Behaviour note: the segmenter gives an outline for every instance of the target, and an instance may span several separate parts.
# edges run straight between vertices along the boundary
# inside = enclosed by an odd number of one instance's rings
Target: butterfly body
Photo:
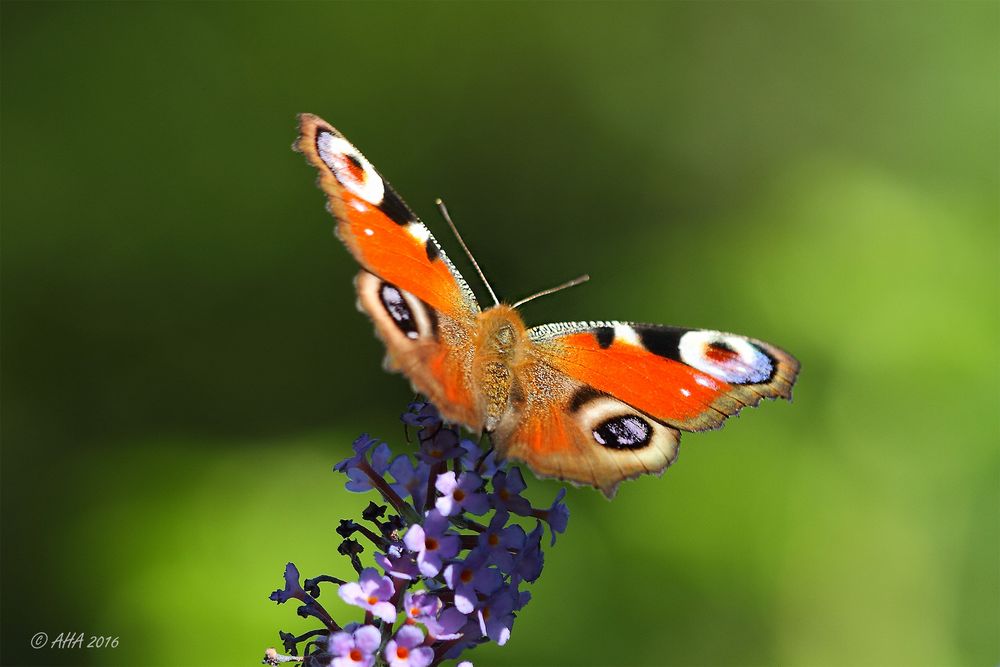
[[[483,399],[482,409],[485,416],[484,430],[494,431],[506,411],[512,396],[520,396],[524,393],[525,367],[531,363],[528,346],[527,328],[518,312],[508,305],[502,304],[481,312],[477,317],[475,358],[473,368],[474,385]]]
[[[415,389],[429,397],[446,419],[489,434],[500,457],[525,461],[535,473],[598,487],[610,496],[622,480],[665,470],[676,458],[681,430],[717,429],[727,417],[766,398],[789,398],[800,365],[789,353],[762,341],[716,331],[610,321],[557,323],[528,328],[516,308],[502,303],[482,310],[470,288],[427,229],[357,149],[336,130],[317,116],[302,114],[297,147],[319,171],[319,183],[337,220],[336,232],[363,268],[355,280],[359,308],[370,316],[387,350],[386,367],[408,377]]]

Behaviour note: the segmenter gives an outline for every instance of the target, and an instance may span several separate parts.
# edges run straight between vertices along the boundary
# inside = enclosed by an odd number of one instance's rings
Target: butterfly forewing
[[[336,232],[361,265],[368,271],[427,302],[437,310],[458,318],[472,319],[480,309],[473,293],[430,232],[361,153],[331,125],[311,114],[301,114],[300,119],[300,136],[296,146],[319,171],[319,184],[328,197],[328,205],[337,220]]]
[[[695,431],[719,427],[724,420],[744,407],[756,405],[764,398],[789,398],[799,367],[797,360],[779,348],[759,340],[717,331],[609,321],[563,323],[546,325],[529,330],[529,334],[548,363],[595,390],[609,394],[665,423],[680,429]]]
[[[563,479],[600,488],[608,497],[613,497],[619,482],[649,473],[662,473],[677,457],[680,435],[678,431],[608,394],[597,390],[550,364],[541,350],[533,347],[529,352],[534,361],[522,365],[519,381],[524,387],[523,395],[513,400],[507,413],[492,436],[500,455],[525,462],[538,475]]]
[[[468,373],[479,306],[470,288],[428,230],[368,160],[332,126],[314,115],[300,115],[300,137],[295,146],[319,170],[319,184],[328,197],[328,207],[337,220],[336,232],[364,269],[355,280],[359,307],[373,319],[377,333],[387,347],[386,367],[408,376],[414,388],[432,400],[447,419],[475,428],[482,425],[481,411]]]

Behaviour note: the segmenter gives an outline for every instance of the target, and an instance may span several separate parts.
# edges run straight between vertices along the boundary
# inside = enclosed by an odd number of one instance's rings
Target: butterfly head
[[[526,327],[518,311],[511,306],[505,304],[501,304],[478,313],[478,352],[482,355],[498,360],[510,361],[516,354],[518,347],[524,344],[527,340]]]

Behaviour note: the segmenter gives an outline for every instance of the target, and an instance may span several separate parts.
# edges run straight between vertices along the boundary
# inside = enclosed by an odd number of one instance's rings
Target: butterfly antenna
[[[539,297],[551,294],[583,283],[589,281],[590,276],[585,274],[556,286],[536,293],[518,301],[511,306],[516,308]]]
[[[487,280],[484,274],[470,250],[462,238],[456,226],[450,216],[447,208],[442,199],[438,198],[435,202],[439,209],[443,217],[449,226],[489,292],[496,305],[501,305],[494,291]]]

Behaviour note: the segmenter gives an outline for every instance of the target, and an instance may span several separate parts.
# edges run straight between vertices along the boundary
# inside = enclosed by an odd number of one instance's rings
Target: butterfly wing
[[[600,488],[610,499],[621,481],[652,473],[662,473],[677,457],[680,432],[608,394],[599,391],[549,364],[536,349],[531,354],[534,360],[522,366],[517,386],[522,388],[512,394],[510,407],[491,436],[500,457],[525,462],[537,476],[563,479]]]
[[[600,391],[610,394],[681,430],[698,431],[719,427],[725,419],[747,406],[755,406],[764,398],[790,398],[799,367],[798,361],[781,349],[759,340],[716,331],[616,322],[582,322],[545,325],[529,330],[529,336],[539,347],[545,360],[556,368]]]
[[[648,472],[661,472],[676,458],[680,430],[696,431],[719,427],[727,417],[766,398],[789,398],[800,365],[789,353],[762,341],[716,331],[613,322],[581,322],[544,325],[528,330],[532,362],[525,365],[524,381],[530,388],[520,405],[514,403],[495,434],[501,451],[526,463],[539,473],[597,486],[610,496],[620,481]],[[543,397],[532,403],[530,396]]]
[[[329,123],[312,114],[301,114],[300,119],[300,136],[295,146],[319,171],[318,183],[327,196],[329,208],[337,220],[336,232],[364,269],[430,304],[436,311],[455,316],[474,317],[480,309],[472,291],[429,231],[362,154]]]
[[[363,268],[355,280],[359,307],[373,319],[376,331],[387,347],[386,367],[401,372],[410,379],[415,389],[435,403],[446,418],[475,428],[483,423],[482,411],[472,389],[470,372],[477,313],[481,310],[471,290],[429,231],[355,146],[327,122],[309,113],[300,116],[300,136],[294,147],[319,170],[318,182],[328,199],[328,208],[337,220],[336,233]]]

